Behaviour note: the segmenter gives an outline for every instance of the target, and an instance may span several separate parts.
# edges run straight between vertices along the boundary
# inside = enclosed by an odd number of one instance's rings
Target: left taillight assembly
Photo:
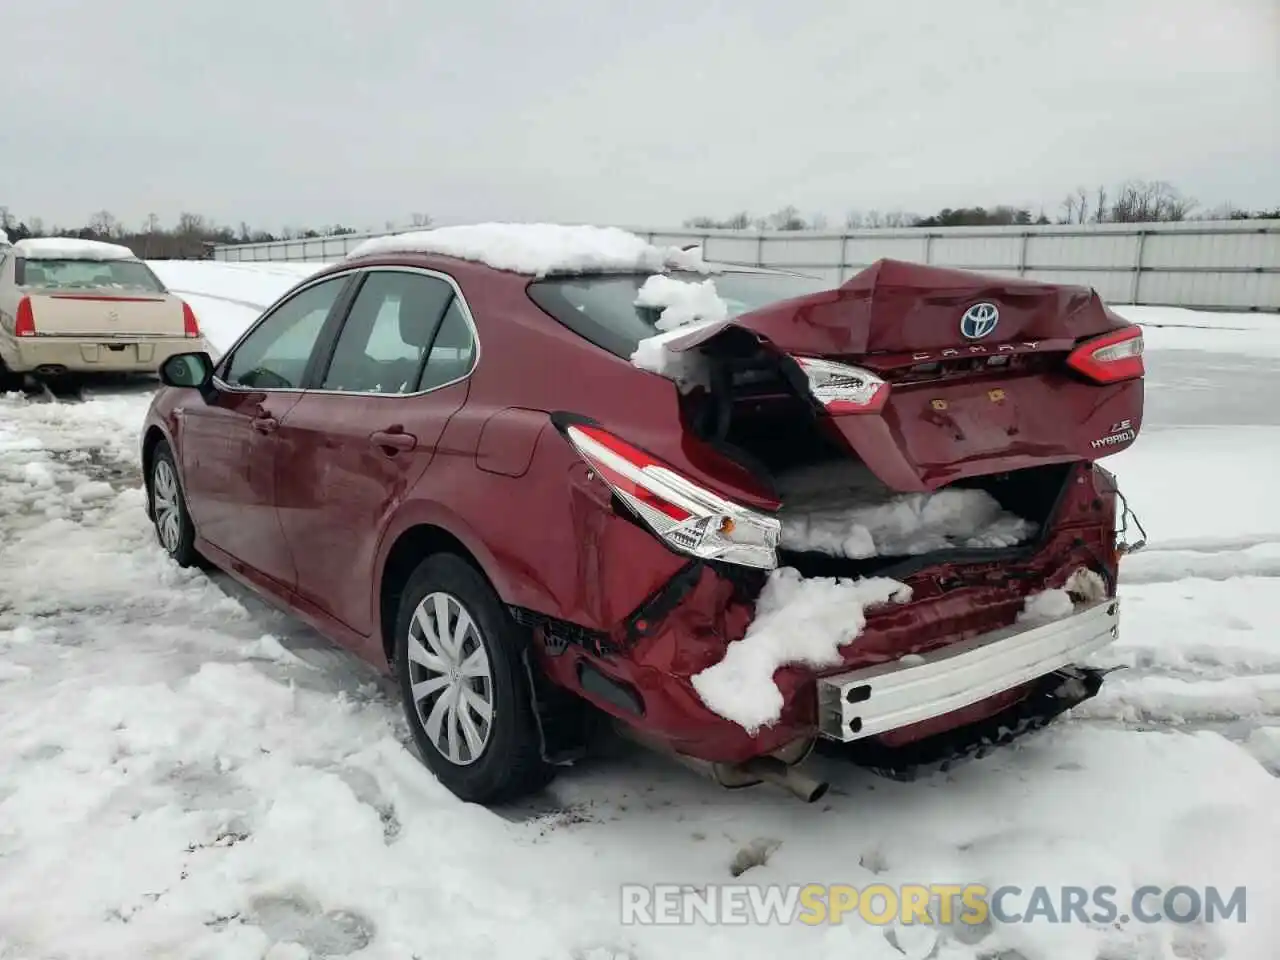
[[[33,309],[30,296],[23,296],[19,302],[16,310],[15,319],[14,335],[20,337],[36,335]]]
[[[657,459],[596,425],[574,423],[563,427],[562,432],[581,457],[621,500],[656,536],[673,549],[695,557],[767,570],[776,567],[780,521],[728,500],[700,486]]]
[[[1138,325],[1127,326],[1081,343],[1069,354],[1066,361],[1069,367],[1096,383],[1105,384],[1144,377],[1145,372],[1143,357],[1144,347],[1143,333]]]
[[[196,338],[200,337],[200,329],[195,315],[190,305],[183,301],[182,304],[184,328],[184,336],[188,338]]]
[[[890,388],[889,384],[870,371],[849,365],[817,358],[793,357],[807,379],[810,392],[830,415],[877,413],[883,409],[887,401]]]

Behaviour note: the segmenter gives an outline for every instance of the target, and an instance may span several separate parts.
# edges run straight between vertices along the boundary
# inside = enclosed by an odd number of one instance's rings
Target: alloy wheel
[[[410,622],[407,643],[410,689],[417,717],[427,738],[439,753],[452,764],[466,766],[480,758],[493,732],[494,686],[488,654],[475,620],[459,599],[446,591],[427,594],[418,605]]]
[[[162,458],[157,460],[153,473],[153,501],[154,521],[162,546],[172,555],[178,552],[181,542],[183,520],[181,511],[179,490],[176,475],[172,466],[168,460]]]

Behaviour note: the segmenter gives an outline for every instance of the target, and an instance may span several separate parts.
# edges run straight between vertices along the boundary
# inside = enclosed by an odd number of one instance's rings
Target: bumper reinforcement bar
[[[822,678],[817,683],[820,734],[829,740],[851,742],[949,713],[1079,662],[1118,636],[1119,602],[1115,598],[1078,606],[1074,615],[1048,623],[1017,624],[913,657]]]

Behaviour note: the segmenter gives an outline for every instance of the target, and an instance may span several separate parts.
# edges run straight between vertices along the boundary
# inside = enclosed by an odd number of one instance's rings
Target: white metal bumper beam
[[[957,710],[1077,662],[1114,640],[1118,634],[1119,601],[1110,599],[1079,606],[1071,616],[1045,624],[1031,625],[1017,624],[944,647],[922,655],[818,679],[819,733],[831,740],[852,741],[899,728]]]

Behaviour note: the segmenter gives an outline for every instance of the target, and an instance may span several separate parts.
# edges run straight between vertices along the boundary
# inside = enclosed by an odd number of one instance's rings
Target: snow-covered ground
[[[177,570],[161,553],[143,515],[135,446],[148,391],[105,388],[77,404],[0,397],[0,959],[128,958],[482,957],[655,960],[778,957],[938,960],[1276,958],[1280,927],[1269,911],[1280,899],[1280,560],[1280,513],[1273,480],[1280,475],[1280,354],[1254,349],[1280,319],[1120,308],[1149,327],[1147,418],[1137,446],[1107,461],[1148,528],[1150,549],[1123,562],[1123,635],[1104,661],[1125,667],[1073,716],[1011,748],[915,784],[898,784],[824,760],[819,766],[834,788],[810,807],[765,787],[729,793],[664,760],[624,748],[566,773],[539,800],[496,812],[458,803],[410,754],[398,706],[382,682],[300,626],[229,587],[221,577]],[[764,883],[972,883],[1023,885],[1248,887],[1248,922],[1210,925],[993,924],[975,929],[880,929],[852,919],[839,926],[621,926],[621,883],[730,883],[734,863],[757,862],[740,880]],[[264,306],[317,265],[157,263],[162,278],[189,298],[220,349]]]
[[[225,351],[262,311],[295,284],[324,266],[320,263],[244,263],[209,261],[171,261],[150,261],[150,265],[167,287],[190,303],[206,338],[217,352]]]

